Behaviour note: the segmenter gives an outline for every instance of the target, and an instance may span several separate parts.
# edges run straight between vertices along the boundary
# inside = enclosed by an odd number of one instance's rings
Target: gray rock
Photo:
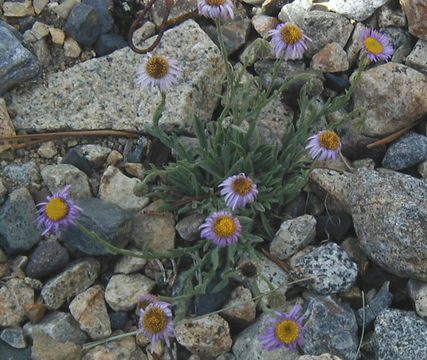
[[[306,67],[303,61],[298,60],[296,61],[288,61],[284,62],[278,72],[275,84],[273,85],[278,86],[285,81],[290,79],[293,75],[304,71]],[[274,61],[270,60],[262,60],[255,62],[254,67],[255,71],[260,78],[263,84],[266,88],[271,84],[272,80]]]
[[[200,231],[199,228],[205,220],[205,216],[199,213],[195,213],[185,217],[178,221],[175,227],[178,233],[181,238],[187,241],[192,241],[197,240],[200,235]]]
[[[309,215],[304,215],[299,217],[289,220],[283,222],[272,241],[270,247],[270,252],[282,260],[287,259],[302,248],[310,244],[315,240],[316,232],[316,221],[314,217]]]
[[[85,156],[87,160],[93,164],[97,168],[102,166],[105,162],[107,158],[111,151],[111,149],[107,147],[102,146],[95,144],[89,144],[85,145],[82,145],[80,148],[81,153]]]
[[[383,136],[398,130],[409,125],[419,118],[427,112],[427,98],[424,93],[427,93],[427,79],[425,75],[415,70],[404,65],[390,62],[386,64],[377,66],[364,72],[354,95],[355,106],[367,109],[366,118],[361,131],[364,135],[373,136]],[[399,91],[386,91],[386,89],[399,89]]]
[[[387,309],[378,316],[375,322],[375,335],[378,346],[377,357],[380,360],[389,360],[393,359],[406,360],[421,359],[425,358],[426,350],[427,326],[427,322],[418,317],[414,312],[405,311],[394,309]]]
[[[407,284],[408,292],[409,296],[412,300],[414,304],[416,313],[421,317],[427,320],[427,283],[421,281],[410,279]]]
[[[313,289],[323,295],[336,293],[348,290],[355,283],[358,272],[357,264],[353,262],[345,251],[338,245],[334,243],[328,243],[319,247],[297,259],[293,265],[293,270],[300,278],[313,277],[313,279],[302,285]]]
[[[78,324],[69,313],[55,311],[46,315],[40,322],[33,324],[29,322],[24,325],[24,334],[27,336],[33,337],[33,332],[40,331],[54,339],[61,342],[66,342],[68,341],[77,344],[82,344],[86,341],[87,337],[80,329]]]
[[[337,356],[329,354],[330,353],[325,353],[318,356],[308,355],[304,355],[299,357],[298,360],[343,360]]]
[[[37,279],[56,274],[56,273],[64,268],[69,263],[69,255],[67,250],[56,241],[42,241],[34,250],[30,256],[28,264],[26,267],[25,272],[29,277]]]
[[[83,209],[78,221],[84,227],[88,230],[94,232],[108,242],[119,247],[124,247],[129,240],[128,237],[131,230],[131,222],[126,212],[116,205],[96,198],[91,198],[87,199],[81,199],[76,204]],[[105,255],[109,254],[97,240],[89,236],[76,226],[66,228],[62,233],[61,237],[67,245],[88,255]]]
[[[33,345],[31,349],[31,360],[81,360],[81,348],[80,346],[70,342],[60,342],[55,340],[51,337],[40,331],[36,331],[33,335]]]
[[[312,56],[326,45],[333,42],[337,43],[344,48],[353,30],[353,26],[348,19],[341,15],[334,13],[315,10],[309,12],[305,15],[302,28],[307,36],[313,40],[307,43],[308,48],[304,55],[310,58]]]
[[[379,9],[378,14],[378,25],[380,28],[387,27],[406,27],[407,23],[405,15],[399,7],[395,9],[390,3],[389,3]]]
[[[170,12],[169,19],[176,18],[176,17],[188,15],[192,12],[197,10],[197,0],[181,0],[175,2]],[[156,25],[158,26],[162,23],[165,11],[166,11],[166,1],[156,1],[151,11],[151,14]]]
[[[79,3],[73,7],[67,19],[64,29],[66,33],[80,44],[86,46],[90,46],[94,44],[101,32],[101,20],[96,10],[91,6],[83,3]]]
[[[231,293],[229,301],[222,307],[227,308],[221,314],[227,321],[238,326],[246,326],[254,321],[256,317],[256,305],[254,301],[252,301],[252,294],[250,290],[242,286],[237,286]]]
[[[266,38],[268,37],[268,32],[273,29],[277,26],[279,22],[278,22],[277,18],[274,17],[261,14],[262,15],[256,15],[252,17],[251,22],[254,28],[261,37]]]
[[[1,179],[0,180],[0,205],[3,204],[3,203],[5,199],[6,193],[7,195],[7,190],[3,183]]]
[[[42,143],[37,151],[37,152],[40,156],[47,159],[51,159],[56,155],[58,154],[58,149],[57,149],[54,141],[49,141],[49,142]]]
[[[393,297],[392,293],[389,290],[389,282],[385,282],[378,292],[374,296],[373,298],[368,301],[364,308],[358,309],[356,313],[356,320],[360,328],[364,326],[367,327],[371,324],[382,311],[386,309],[391,305]]]
[[[23,305],[32,305],[34,302],[34,290],[26,285],[24,281],[20,279],[13,278],[0,284],[0,327],[6,327],[19,326],[24,320],[26,316],[26,312]]]
[[[60,17],[64,19],[66,19],[68,16],[73,7],[78,3],[78,0],[64,0],[56,7],[55,7],[53,11]]]
[[[23,83],[37,76],[39,72],[39,65],[33,54],[20,43],[14,32],[10,31],[8,27],[0,25],[0,95],[9,89],[15,86]],[[0,23],[4,23],[1,20]]]
[[[292,22],[302,27],[304,21],[304,17],[313,4],[313,0],[295,0],[290,3],[286,4],[282,7],[278,17],[282,22]]]
[[[40,180],[40,174],[39,169],[35,161],[30,161],[20,164],[16,164],[12,163],[5,166],[3,170],[3,174],[17,184],[24,186],[28,186],[34,183],[38,183]]]
[[[130,274],[131,273],[141,271],[144,267],[147,261],[147,260],[144,259],[131,256],[122,256],[117,262],[115,265],[114,269],[114,273]],[[139,251],[136,248],[135,251]]]
[[[394,49],[394,52],[392,56],[391,61],[397,63],[404,63],[406,58],[409,54],[414,46],[414,42],[413,38],[405,29],[393,27],[382,28],[381,31],[390,37],[392,45]]]
[[[407,65],[424,72],[427,72],[427,40],[418,40],[416,44],[409,55],[406,58],[406,63]]]
[[[109,54],[119,49],[121,49],[127,46],[127,43],[121,35],[113,33],[109,33],[105,34],[101,34],[95,44],[95,51],[98,56],[104,56]]]
[[[329,297],[314,297],[310,299],[304,315],[306,319],[304,326],[304,341],[301,349],[307,354],[322,354],[328,352],[336,355],[345,360],[353,360],[358,347],[357,324],[353,311],[348,306],[338,303]]]
[[[400,4],[402,9],[406,16],[408,21],[408,28],[410,33],[416,37],[421,38],[419,39],[427,40],[427,24],[425,20],[427,15],[427,6],[424,0],[400,0]]]
[[[329,0],[326,5],[329,9],[335,12],[343,15],[349,18],[359,21],[363,21],[370,17],[375,11],[377,9],[384,5],[389,0],[361,0],[357,1],[335,0]]]
[[[114,21],[109,11],[113,6],[113,0],[82,0],[83,3],[93,7],[98,15],[100,23],[100,34],[105,34],[111,31],[114,25]]]
[[[26,188],[20,188],[10,193],[9,197],[0,209],[0,244],[8,254],[16,254],[28,250],[36,244],[41,238],[41,233],[37,228],[37,210],[33,200],[29,192]]]
[[[409,132],[388,147],[387,151],[383,160],[382,165],[386,168],[396,170],[401,170],[417,164],[427,159],[427,137],[414,132]]]
[[[44,302],[49,309],[58,309],[67,300],[79,294],[93,284],[98,276],[100,269],[100,263],[95,259],[87,258],[71,265],[60,274],[46,282],[41,291],[41,295],[43,298]]]
[[[289,360],[296,360],[299,356],[298,352],[290,350],[285,347],[283,347],[274,351],[267,351],[262,345],[260,338],[265,332],[266,327],[271,324],[270,315],[264,314],[259,317],[256,322],[237,335],[232,348],[233,353],[237,359],[246,360],[280,360],[284,359]]]
[[[0,339],[2,340],[11,346],[18,349],[22,349],[26,347],[27,345],[24,336],[23,329],[20,327],[11,327],[5,329],[1,331],[0,335]]]
[[[50,192],[54,193],[63,189],[66,185],[70,185],[69,194],[75,199],[92,197],[87,175],[76,167],[68,164],[59,164],[57,165],[46,165],[41,171],[41,175]]]
[[[425,161],[423,161],[420,165],[419,163],[418,169],[417,169],[420,175],[425,179],[427,179],[427,160]],[[0,198],[1,200],[1,195]],[[1,190],[0,192],[1,194]]]
[[[33,132],[58,130],[67,128],[71,130],[86,129],[110,129],[139,131],[152,123],[152,117],[161,99],[160,93],[156,90],[141,89],[135,88],[135,65],[141,62],[141,56],[126,48],[117,51],[105,57],[84,62],[62,72],[48,75],[45,84],[39,84],[24,94],[13,92],[9,109],[16,114],[14,121],[16,129],[27,129]],[[195,114],[203,121],[210,120],[219,98],[225,73],[225,67],[216,46],[194,21],[188,20],[182,24],[166,31],[159,46],[156,51],[177,60],[183,71],[179,83],[168,92],[165,111],[160,123],[163,128],[170,130],[191,130]],[[153,39],[149,39],[146,45],[152,43]]]
[[[23,349],[16,349],[10,346],[4,342],[0,340],[0,353],[4,359],[11,360],[29,360],[31,357],[31,349],[30,347]]]

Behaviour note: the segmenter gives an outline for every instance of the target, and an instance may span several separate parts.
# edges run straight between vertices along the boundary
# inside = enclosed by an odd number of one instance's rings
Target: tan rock
[[[0,327],[4,327],[19,326],[24,321],[26,313],[24,307],[25,304],[34,304],[34,290],[26,285],[23,280],[14,278],[5,282],[0,285]]]
[[[3,4],[3,10],[4,16],[9,17],[19,17],[34,16],[35,14],[33,6],[31,1],[19,2],[10,2],[8,1]]]
[[[33,5],[35,12],[37,15],[41,13],[44,9],[48,3],[50,1],[48,0],[33,0]]]
[[[31,354],[31,360],[81,360],[81,348],[77,345],[71,342],[60,342],[55,340],[41,331],[35,331],[33,334],[33,344]]]
[[[64,46],[65,56],[68,57],[73,58],[77,58],[79,57],[81,53],[81,49],[79,45],[75,40],[71,38],[67,38],[64,42]]]
[[[65,0],[54,9],[54,12],[60,17],[64,19],[66,19],[74,6],[80,1],[77,0]]]
[[[408,20],[408,24],[409,32],[420,39],[427,40],[427,0],[400,0],[401,6]]]
[[[39,40],[49,35],[49,26],[41,22],[37,21],[33,24],[32,29],[32,31],[35,36],[37,40]]]
[[[312,61],[312,69],[319,70],[325,72],[339,72],[348,70],[349,66],[346,53],[340,44],[336,43],[329,43],[313,56]]]
[[[16,135],[14,127],[9,115],[5,101],[3,98],[0,98],[0,136],[12,136]],[[10,144],[4,143],[6,144],[0,144],[0,154],[5,151],[11,148]]]
[[[251,301],[252,295],[250,290],[242,286],[238,286],[232,291],[230,299],[224,306],[224,308],[229,308],[221,313],[221,315],[230,322],[234,322],[238,325],[247,325],[255,320],[256,316],[256,307],[255,302]]]
[[[53,43],[59,45],[63,45],[65,40],[65,34],[63,30],[57,28],[51,27],[50,26],[49,30],[52,40]]]
[[[127,337],[122,339],[114,341],[108,342],[105,344],[96,347],[90,350],[83,356],[82,360],[147,360],[147,357],[137,345],[136,345],[134,337]]]

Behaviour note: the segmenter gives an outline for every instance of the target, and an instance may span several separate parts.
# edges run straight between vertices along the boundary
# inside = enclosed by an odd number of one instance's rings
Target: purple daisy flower
[[[218,246],[223,247],[232,245],[236,243],[241,233],[241,225],[237,217],[227,211],[219,211],[213,213],[207,217],[205,221],[199,228],[201,231],[201,237],[208,239]]]
[[[311,157],[314,159],[318,157],[320,161],[321,160],[335,160],[338,156],[341,150],[342,145],[339,136],[333,131],[326,130],[322,131],[308,138],[309,142],[306,148],[310,153]]]
[[[181,75],[182,71],[177,65],[176,60],[161,56],[155,55],[149,55],[148,59],[144,60],[143,63],[138,66],[136,84],[142,87],[158,88],[163,92],[167,91],[171,86],[177,83],[177,78]]]
[[[229,177],[220,184],[219,187],[224,187],[221,190],[220,194],[225,197],[226,205],[234,211],[236,208],[243,207],[247,204],[254,201],[258,193],[257,187],[250,178],[243,173]]]
[[[38,221],[39,226],[43,225],[45,229],[42,235],[49,233],[59,233],[62,229],[74,224],[75,224],[77,218],[82,211],[82,209],[75,204],[69,193],[70,185],[66,185],[62,190],[57,192],[52,195],[47,197],[45,202],[42,202],[36,205],[41,208],[37,211],[39,212]]]
[[[390,59],[393,54],[393,48],[391,44],[390,38],[386,35],[373,29],[366,28],[362,31],[361,36],[361,44],[362,50],[368,57],[372,62],[376,62]]]
[[[140,296],[138,300],[136,313],[139,314],[140,309],[144,309],[149,305],[152,303],[155,303],[159,301],[159,299],[154,295],[150,294],[147,294]]]
[[[140,309],[139,314],[138,327],[138,331],[143,333],[150,341],[151,345],[151,351],[153,351],[158,341],[164,341],[169,348],[170,345],[169,338],[174,335],[173,316],[172,312],[170,308],[171,304],[161,301],[156,301],[147,305],[144,309]]]
[[[234,17],[234,6],[232,0],[198,0],[198,8],[200,15],[213,19],[219,18],[226,19]]]
[[[274,30],[270,30],[268,34],[272,36],[271,41],[271,45],[274,49],[276,57],[278,58],[284,55],[285,59],[290,59],[292,60],[297,59],[301,59],[305,50],[307,49],[306,41],[311,41],[311,39],[305,35],[300,27],[295,24],[291,23],[281,23]]]
[[[264,348],[268,350],[275,350],[282,347],[286,347],[290,349],[295,349],[297,345],[301,345],[303,340],[303,324],[302,326],[303,315],[299,316],[298,314],[301,309],[301,307],[295,304],[289,313],[275,312],[277,316],[276,318],[271,318],[272,323],[266,329],[265,334],[260,337],[261,342]]]

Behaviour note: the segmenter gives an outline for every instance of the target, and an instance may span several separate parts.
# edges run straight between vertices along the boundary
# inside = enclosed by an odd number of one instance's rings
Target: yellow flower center
[[[66,217],[68,213],[69,209],[68,205],[63,199],[59,198],[54,198],[50,200],[46,206],[46,215],[50,220],[55,221],[59,221]]]
[[[225,0],[206,0],[206,3],[211,6],[218,6],[222,5],[227,1]]]
[[[281,29],[280,34],[282,40],[287,43],[292,45],[296,43],[301,39],[303,35],[302,31],[297,25],[293,24],[287,24]]]
[[[322,147],[327,149],[330,150],[337,150],[340,146],[341,144],[339,136],[333,131],[324,131],[320,134],[319,138],[319,142]]]
[[[223,237],[229,237],[235,234],[237,229],[237,227],[236,222],[230,217],[225,215],[220,217],[215,221],[214,226],[214,231],[218,236]]]
[[[162,332],[167,326],[168,321],[167,317],[165,313],[162,309],[155,307],[153,307],[153,308],[144,313],[143,322],[144,328],[152,333],[156,334]]]
[[[244,178],[238,178],[232,183],[232,187],[233,191],[243,196],[250,192],[253,186],[252,181],[248,179]]]
[[[150,77],[154,78],[155,79],[159,79],[163,78],[168,74],[169,68],[169,64],[167,59],[163,57],[159,56],[153,56],[147,61],[146,66],[146,71]]]
[[[364,44],[366,48],[370,53],[375,54],[380,54],[383,52],[384,48],[380,41],[372,37],[368,37],[364,40]]]
[[[288,345],[293,343],[297,340],[300,333],[300,330],[298,325],[295,321],[287,319],[282,321],[276,326],[275,332],[276,338],[282,342],[283,343]]]

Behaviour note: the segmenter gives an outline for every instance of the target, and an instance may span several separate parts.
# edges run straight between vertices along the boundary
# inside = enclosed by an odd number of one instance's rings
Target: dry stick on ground
[[[418,124],[423,120],[419,120],[414,123],[413,124],[393,133],[390,135],[372,143],[367,145],[367,148],[371,148],[382,145],[385,145],[399,138]]]

